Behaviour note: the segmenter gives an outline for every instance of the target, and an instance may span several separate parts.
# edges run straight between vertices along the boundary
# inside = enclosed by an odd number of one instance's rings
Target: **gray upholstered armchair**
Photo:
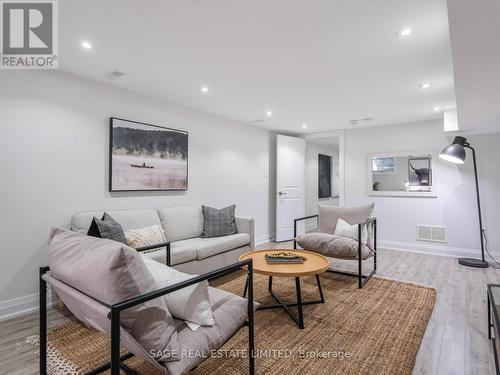
[[[328,269],[329,272],[358,277],[358,287],[362,288],[367,281],[376,273],[377,259],[377,220],[372,215],[374,203],[365,206],[353,207],[342,207],[319,205],[319,214],[294,219],[294,250],[299,246],[306,250],[319,253],[327,257],[348,260],[355,260],[359,263],[357,273]],[[298,236],[299,225],[304,227],[304,220],[316,219],[316,227]],[[363,276],[362,261],[374,257],[373,270],[368,274]]]

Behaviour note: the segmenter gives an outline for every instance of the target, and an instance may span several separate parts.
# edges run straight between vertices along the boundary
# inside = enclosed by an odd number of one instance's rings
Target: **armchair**
[[[362,288],[371,277],[376,273],[377,263],[377,220],[375,217],[362,220],[354,220],[354,222],[360,221],[357,225],[357,243],[349,239],[339,237],[334,235],[332,230],[327,230],[321,227],[321,214],[325,215],[325,211],[320,209],[320,214],[298,218],[294,220],[294,250],[299,245],[309,251],[318,252],[328,257],[332,258],[357,260],[357,273],[353,273],[328,269],[327,272],[350,276],[358,278],[358,288]],[[297,228],[299,223],[306,220],[315,218],[319,230],[314,233],[309,233],[298,237]],[[368,275],[363,275],[362,261],[373,256],[374,262],[373,269]],[[352,247],[355,246],[354,251],[347,251],[345,241],[352,241],[348,244]],[[367,234],[368,240],[366,245],[363,244],[362,237],[365,230]],[[373,206],[369,210],[369,214],[363,216],[371,216],[371,210]],[[353,219],[348,213],[349,218]],[[317,237],[311,240],[313,236]],[[344,207],[343,210],[348,210]]]
[[[121,370],[128,374],[136,373],[122,362],[137,354],[166,373],[172,373],[166,368],[169,364],[176,363],[175,372],[184,373],[185,369],[179,369],[183,362],[169,362],[165,365],[155,361],[129,334],[120,327],[120,314],[127,309],[195,284],[204,281],[209,281],[229,274],[241,269],[245,269],[247,273],[247,286],[248,290],[247,301],[247,319],[244,325],[248,327],[248,347],[249,351],[248,362],[249,375],[253,375],[255,366],[253,353],[254,349],[254,311],[253,288],[253,275],[252,260],[245,260],[190,279],[165,288],[160,289],[111,305],[105,303],[51,276],[49,267],[43,267],[39,268],[40,308],[39,322],[40,326],[40,375],[47,374],[47,317],[46,298],[47,284],[60,291],[68,298],[72,300],[70,305],[84,304],[87,309],[91,308],[94,312],[106,313],[110,328],[111,344],[111,361],[93,370],[91,374],[98,374],[110,369],[112,375],[119,375]],[[120,356],[120,344],[122,338],[124,346],[131,351]],[[235,332],[228,332],[228,338]],[[193,363],[187,363],[190,367]]]

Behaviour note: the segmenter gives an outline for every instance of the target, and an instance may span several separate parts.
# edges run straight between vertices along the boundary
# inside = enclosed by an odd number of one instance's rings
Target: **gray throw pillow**
[[[60,228],[56,228],[51,230],[48,248],[49,264],[53,277],[90,296],[110,305],[152,292],[157,289],[155,281],[139,253],[126,245],[110,240],[91,237]],[[143,347],[148,352],[157,354],[156,359],[165,361],[178,360],[178,346],[176,326],[163,298],[157,298],[133,307],[123,310],[120,315],[120,323]],[[89,308],[87,319],[93,320],[92,311]]]
[[[235,205],[220,209],[217,209],[202,205],[202,210],[204,221],[202,237],[206,238],[224,236],[231,235],[237,233],[237,230],[235,222]]]
[[[106,211],[101,219],[94,217],[92,221],[91,225],[88,231],[87,235],[99,238],[108,239],[123,243],[126,243],[126,238],[122,226],[112,218]]]

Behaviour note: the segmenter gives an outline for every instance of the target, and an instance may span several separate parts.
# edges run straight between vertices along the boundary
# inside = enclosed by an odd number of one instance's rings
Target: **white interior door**
[[[293,231],[294,219],[305,215],[305,139],[294,137],[278,135],[277,140],[276,177],[277,192],[276,205],[276,241],[287,241],[293,239]]]

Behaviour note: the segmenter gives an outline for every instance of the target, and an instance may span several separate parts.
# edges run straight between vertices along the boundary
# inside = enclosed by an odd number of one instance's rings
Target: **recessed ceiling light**
[[[92,44],[88,41],[84,40],[82,41],[81,42],[81,47],[88,50],[92,49]]]
[[[308,125],[304,123],[303,125],[302,123],[302,128],[304,128],[304,129],[308,127]]]
[[[431,87],[431,83],[427,82],[423,83],[422,82],[419,86],[419,88],[426,89]]]
[[[440,107],[436,106],[432,107],[432,110],[435,111],[439,111],[440,109]]]
[[[266,116],[269,117],[271,117],[273,115],[273,111],[271,110],[267,110],[266,112]]]
[[[206,86],[201,86],[200,89],[201,92],[204,93],[208,93],[208,87]]]
[[[409,36],[412,32],[413,30],[410,28],[405,28],[401,29],[396,32],[396,36],[400,37],[404,37]]]

